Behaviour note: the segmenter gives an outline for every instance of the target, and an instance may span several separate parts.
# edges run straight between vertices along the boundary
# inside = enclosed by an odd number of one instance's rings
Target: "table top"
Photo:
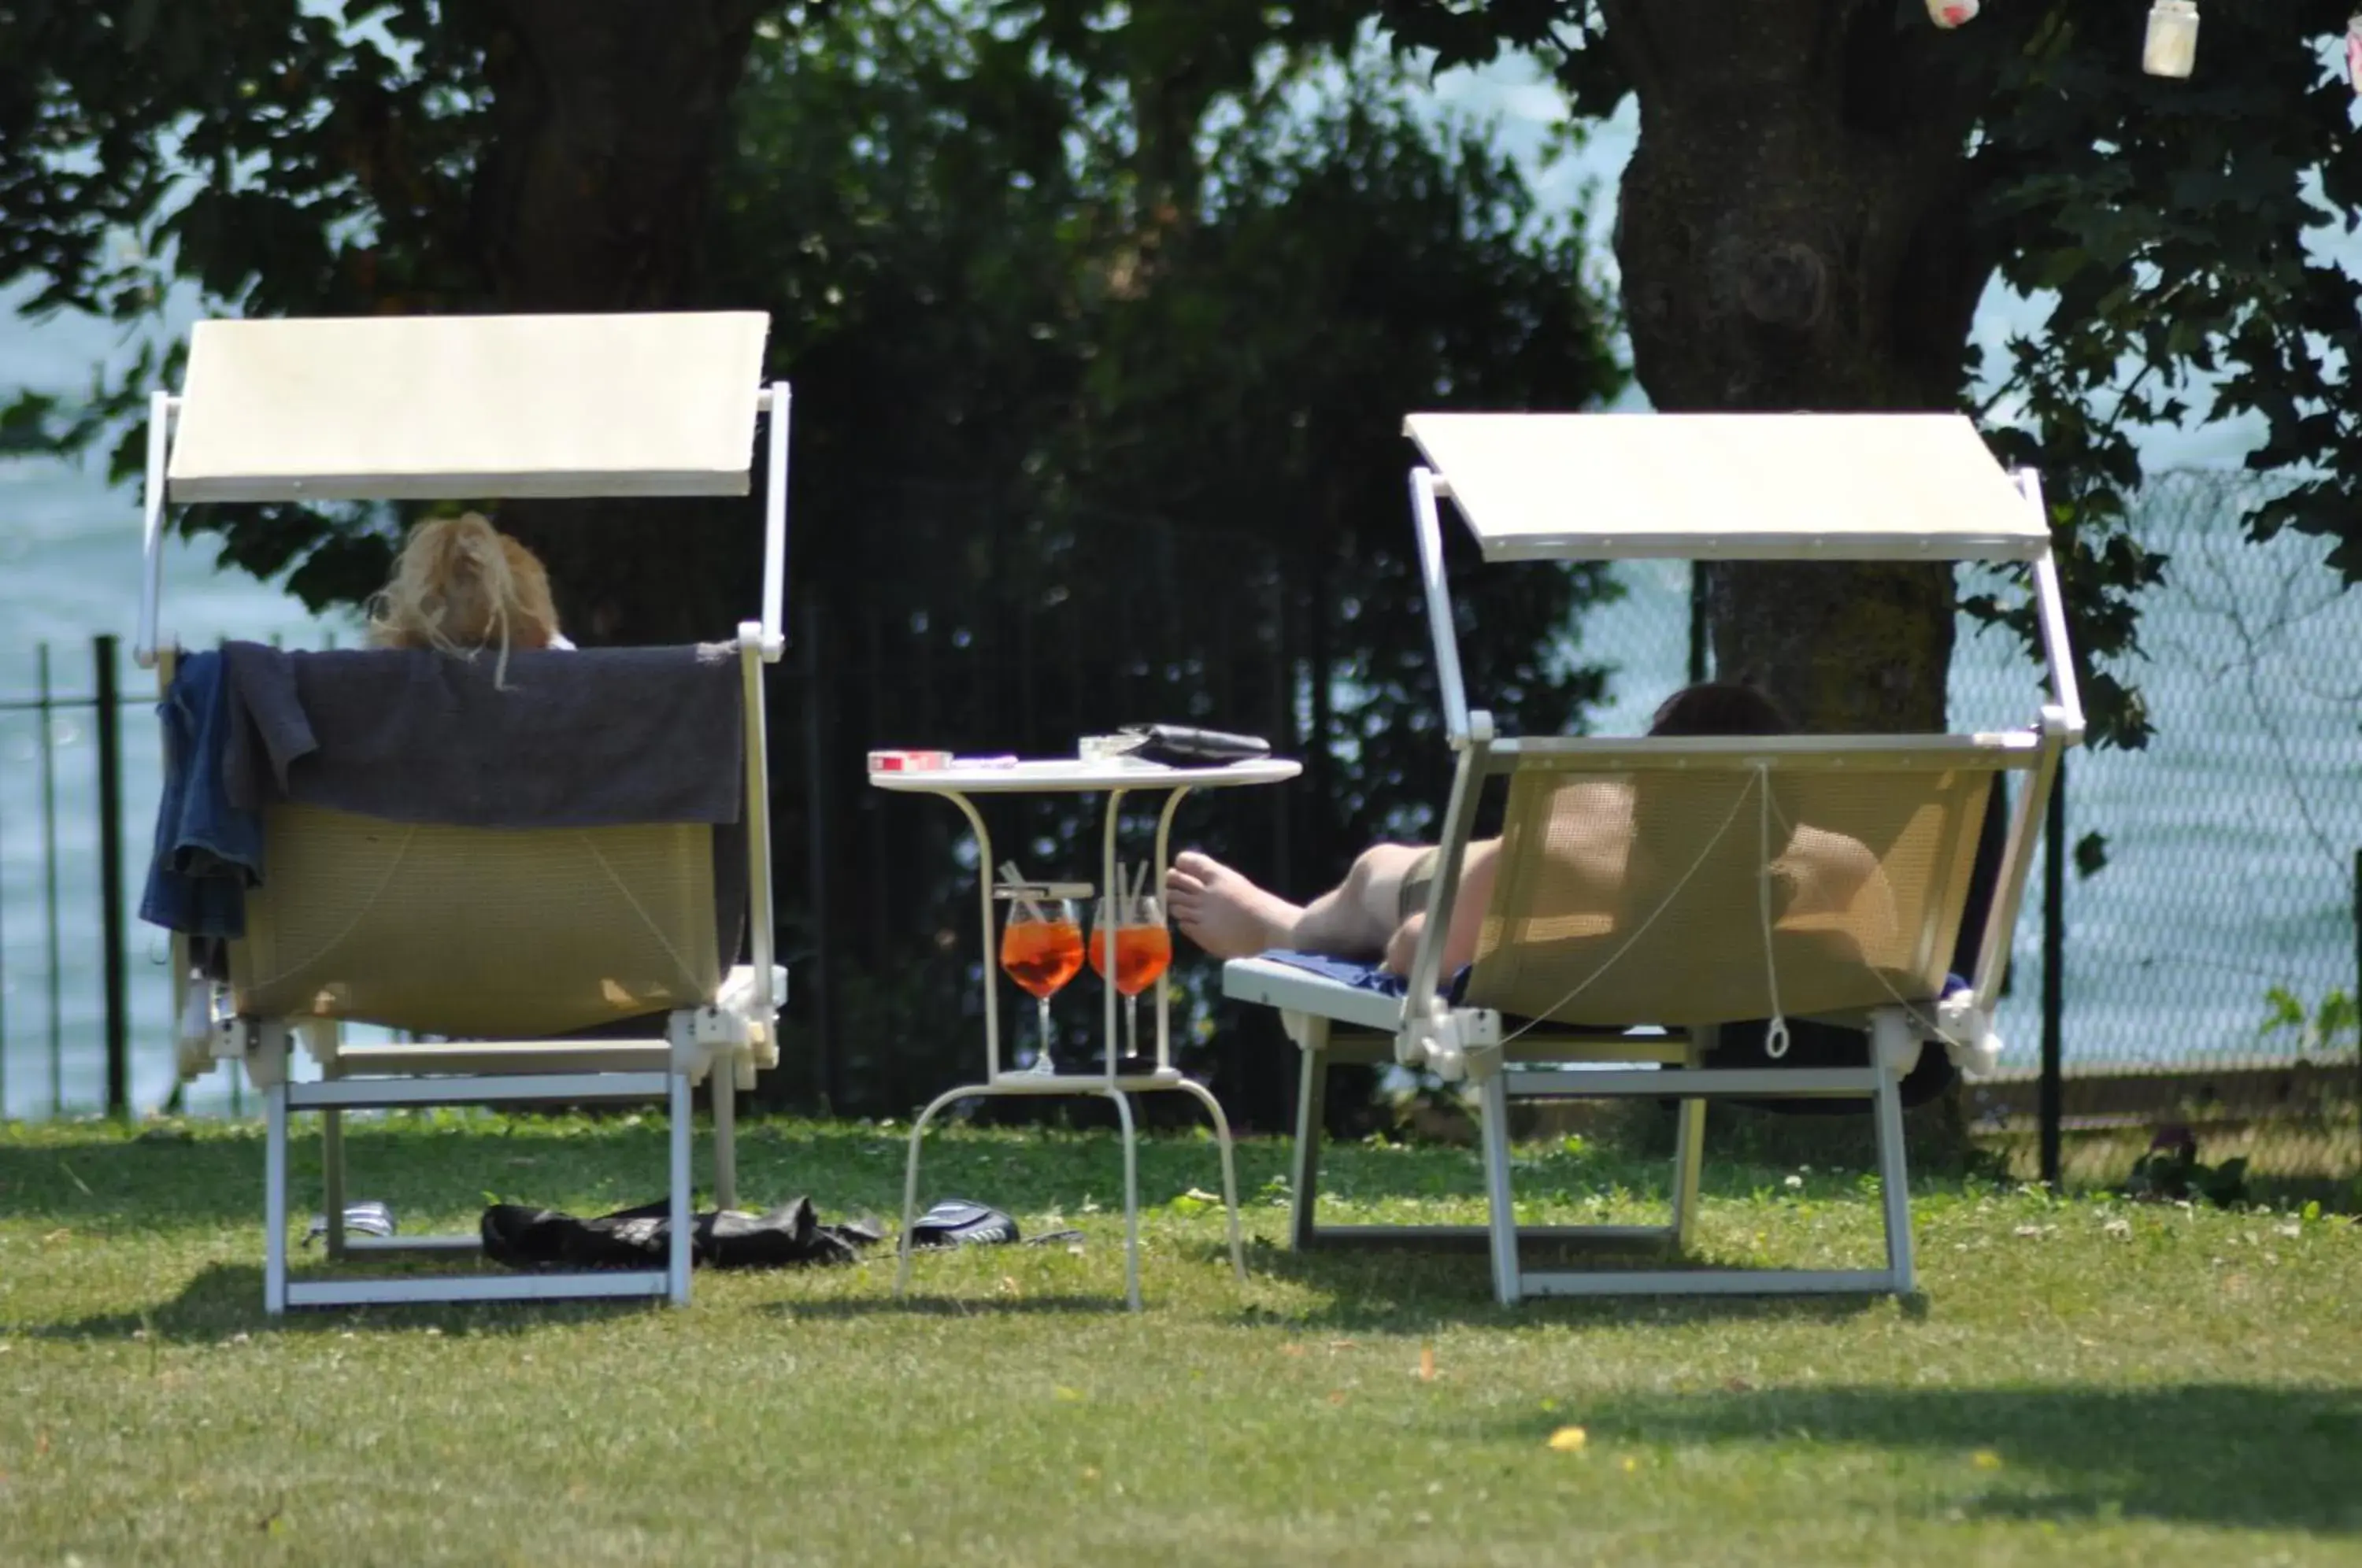
[[[1176,767],[1122,757],[1101,760],[1062,758],[1018,761],[1014,766],[953,767],[926,770],[870,772],[869,783],[883,790],[917,793],[1092,792],[1123,790],[1206,789],[1279,783],[1297,777],[1302,765],[1295,760],[1267,757],[1216,767]]]

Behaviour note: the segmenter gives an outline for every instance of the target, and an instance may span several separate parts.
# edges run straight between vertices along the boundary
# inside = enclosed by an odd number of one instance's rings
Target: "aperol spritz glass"
[[[1051,1047],[1050,999],[1079,972],[1084,963],[1084,943],[1073,900],[1051,898],[1024,898],[1013,902],[1004,927],[999,962],[1012,980],[1038,1000],[1041,1042],[1031,1070],[1046,1076],[1055,1071]]]
[[[1094,972],[1115,986],[1126,1001],[1126,1055],[1139,1060],[1137,1010],[1139,997],[1168,969],[1172,955],[1171,935],[1160,900],[1155,896],[1142,895],[1130,898],[1102,898],[1096,906],[1087,957]],[[1114,970],[1111,979],[1107,969],[1111,935]]]

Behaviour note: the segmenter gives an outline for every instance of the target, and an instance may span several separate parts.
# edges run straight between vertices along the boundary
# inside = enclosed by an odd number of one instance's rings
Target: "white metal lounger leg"
[[[1670,1238],[1676,1251],[1685,1251],[1690,1244],[1699,1204],[1707,1101],[1695,1098],[1680,1100],[1676,1113],[1676,1133]]]
[[[1330,1021],[1316,1016],[1306,1018],[1306,1036],[1300,1041],[1302,1063],[1292,1179],[1290,1245],[1298,1253],[1311,1248],[1316,1242],[1319,1145],[1325,1124],[1325,1098],[1329,1063],[1327,1049]]]
[[[691,1184],[693,1129],[691,1084],[686,1073],[674,1073],[670,1084],[670,1226],[668,1293],[672,1305],[686,1305],[690,1299],[692,1231]]]
[[[342,1261],[348,1253],[348,1240],[345,1223],[348,1192],[341,1111],[332,1107],[322,1111],[323,1209],[325,1254],[331,1261]],[[342,1073],[338,1051],[342,1034],[335,1021],[313,1021],[301,1027],[319,1063],[323,1080],[334,1080]]]
[[[734,1063],[727,1059],[714,1063],[708,1076],[712,1100],[714,1187],[717,1209],[728,1209],[735,1207],[734,1109],[735,1089]]]
[[[1908,1296],[1915,1289],[1915,1273],[1899,1088],[1891,1073],[1877,1097],[1882,1188],[1884,1208],[1888,1261],[1896,1294]]]
[[[1914,1044],[1904,1017],[1890,1010],[1882,1010],[1873,1021],[1872,1053],[1880,1079],[1873,1101],[1889,1267],[1896,1295],[1909,1295],[1916,1286],[1897,1061]]]
[[[283,1077],[266,1088],[266,1164],[265,1311],[270,1316],[281,1316],[287,1308],[287,1155],[288,1124],[287,1087]]]
[[[1691,1243],[1700,1196],[1706,1101],[1693,1098],[1681,1100],[1677,1108],[1673,1176],[1669,1234],[1675,1252],[1685,1252]],[[1716,1031],[1709,1027],[1691,1030],[1688,1066],[1694,1068],[1703,1065],[1706,1049],[1715,1042]]]
[[[322,1146],[323,1163],[325,1242],[326,1256],[332,1261],[342,1260],[347,1253],[345,1217],[347,1199],[345,1156],[340,1111],[332,1108],[323,1111]],[[324,1068],[324,1077],[333,1076],[333,1067]]]
[[[1497,1069],[1485,1079],[1481,1091],[1483,1145],[1496,1299],[1504,1306],[1516,1305],[1522,1294],[1518,1223],[1513,1203],[1509,1166],[1509,1134],[1506,1076]]]
[[[275,1315],[290,1308],[437,1301],[516,1300],[637,1296],[668,1297],[677,1305],[687,1301],[693,1253],[691,1162],[694,1136],[690,1084],[685,1077],[648,1071],[469,1075],[392,1080],[347,1076],[307,1084],[267,1083],[266,1189],[270,1234],[266,1248],[266,1309]],[[295,1280],[288,1275],[285,1237],[288,1210],[287,1118],[294,1110],[480,1103],[506,1104],[616,1098],[666,1099],[669,1108],[668,1218],[674,1227],[668,1264],[663,1267],[504,1275],[478,1274]],[[348,1253],[480,1252],[481,1234],[391,1238],[347,1237]]]

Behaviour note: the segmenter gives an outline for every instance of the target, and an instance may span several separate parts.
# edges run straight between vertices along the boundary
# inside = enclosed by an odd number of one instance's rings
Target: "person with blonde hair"
[[[372,599],[369,610],[368,639],[375,646],[428,648],[462,658],[496,644],[501,653],[494,683],[502,683],[510,649],[572,648],[560,629],[546,568],[529,548],[496,529],[480,512],[422,521],[410,531],[388,586]]]

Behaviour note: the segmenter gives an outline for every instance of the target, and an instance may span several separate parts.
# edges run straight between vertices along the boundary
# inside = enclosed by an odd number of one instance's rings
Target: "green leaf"
[[[57,450],[58,435],[52,430],[50,421],[60,405],[55,396],[28,391],[0,409],[0,456],[48,455]]]
[[[2074,868],[2079,878],[2088,878],[2095,875],[2108,864],[2107,839],[2102,832],[2092,831],[2082,835],[2073,845],[2072,857]]]

